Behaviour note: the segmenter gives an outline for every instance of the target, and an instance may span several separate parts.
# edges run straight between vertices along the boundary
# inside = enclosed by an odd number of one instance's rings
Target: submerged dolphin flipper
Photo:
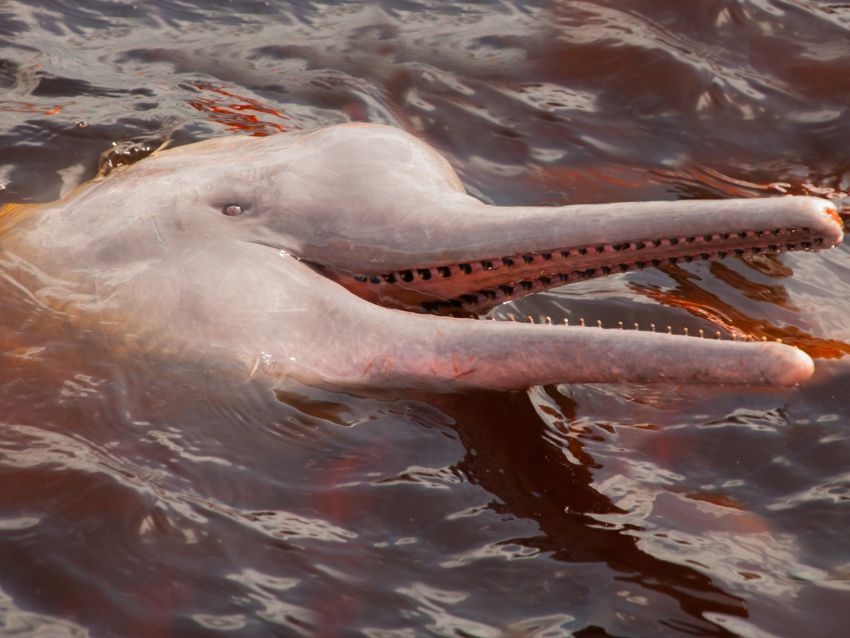
[[[490,207],[467,195],[450,165],[430,147],[398,129],[376,125],[341,125],[313,131],[260,138],[222,138],[167,151],[83,186],[58,203],[23,209],[8,208],[0,220],[6,262],[21,264],[20,285],[48,305],[135,348],[235,366],[248,374],[346,386],[384,386],[521,388],[540,383],[646,381],[789,385],[805,380],[813,370],[812,360],[796,348],[775,344],[705,340],[662,334],[484,321],[436,315],[482,313],[504,301],[574,281],[669,263],[751,252],[827,248],[842,241],[842,226],[834,206],[826,200],[804,197],[532,207]]]

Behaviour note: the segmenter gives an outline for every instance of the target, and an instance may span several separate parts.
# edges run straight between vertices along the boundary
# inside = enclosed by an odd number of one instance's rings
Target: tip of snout
[[[806,199],[814,216],[820,221],[820,230],[825,241],[830,246],[834,246],[841,243],[844,237],[844,227],[842,219],[835,204],[831,201],[819,198],[812,197]]]
[[[807,354],[798,348],[781,344],[765,344],[772,362],[771,376],[773,384],[781,386],[792,386],[800,384],[810,378],[814,372],[815,367],[812,358]]]

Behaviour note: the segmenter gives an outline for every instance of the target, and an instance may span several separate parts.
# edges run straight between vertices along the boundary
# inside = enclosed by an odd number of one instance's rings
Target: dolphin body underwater
[[[451,390],[472,387],[519,389],[539,384],[582,382],[652,382],[793,385],[811,376],[814,362],[803,352],[786,344],[706,339],[640,331],[488,321],[440,315],[482,313],[507,300],[586,278],[711,256],[830,247],[842,242],[842,225],[833,203],[818,198],[789,196],[740,200],[644,202],[540,207],[486,205],[468,194],[448,162],[431,147],[403,131],[382,125],[348,124],[266,137],[225,137],[164,151],[81,186],[58,203],[6,206],[0,215],[0,254],[7,279],[36,305],[87,330],[97,330],[135,352],[154,352],[233,370],[247,378],[266,374],[278,385],[290,378],[306,383],[346,388],[382,386]]]

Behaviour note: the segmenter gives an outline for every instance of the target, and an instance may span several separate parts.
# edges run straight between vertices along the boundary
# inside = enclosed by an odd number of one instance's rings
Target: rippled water
[[[507,393],[362,398],[304,388],[273,394],[263,387],[228,385],[211,372],[114,354],[91,333],[30,329],[27,301],[3,283],[0,336],[0,634],[23,636],[363,635],[382,638],[412,636],[845,636],[850,618],[850,472],[848,249],[728,261],[586,282],[521,302],[519,311],[595,321],[702,327],[717,325],[797,343],[819,359],[813,381],[789,392],[624,386],[562,386]],[[235,132],[260,135],[350,120],[383,121],[415,132],[449,156],[470,191],[493,203],[552,203],[761,194],[788,182],[791,193],[818,189],[840,200],[850,186],[850,4],[805,0],[639,0],[509,3],[388,2],[371,5],[230,1],[0,2],[0,202],[46,202],[94,175],[101,160],[120,164],[168,139],[175,145]]]

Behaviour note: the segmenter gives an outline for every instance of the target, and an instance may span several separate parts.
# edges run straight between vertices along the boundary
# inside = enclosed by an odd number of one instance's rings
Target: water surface
[[[368,399],[303,387],[276,393],[261,385],[231,385],[212,371],[113,353],[97,337],[65,328],[31,331],[28,303],[3,283],[0,327],[0,633],[24,636],[558,636],[844,636],[850,619],[850,477],[849,250],[729,260],[584,282],[499,310],[564,319],[725,330],[795,343],[817,358],[818,371],[810,384],[786,391],[583,385],[535,388],[527,393],[397,394]],[[50,202],[107,164],[129,161],[170,139],[172,146],[232,133],[264,135],[346,121],[383,122],[414,132],[448,156],[471,192],[490,202],[540,204],[818,192],[843,200],[850,181],[850,6],[811,0],[598,0],[578,2],[387,2],[371,4],[255,2],[0,1],[0,202]]]

